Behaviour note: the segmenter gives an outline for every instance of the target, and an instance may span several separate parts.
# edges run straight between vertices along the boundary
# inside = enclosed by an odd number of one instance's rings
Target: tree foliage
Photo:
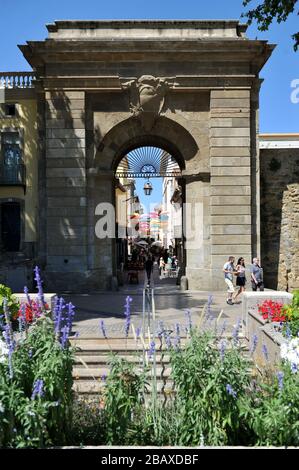
[[[257,21],[259,31],[267,31],[274,20],[278,23],[285,22],[289,16],[291,14],[295,12],[299,15],[299,9],[296,9],[296,5],[299,0],[265,0],[257,5],[258,6],[245,12],[242,16],[247,18],[250,25],[253,21]],[[294,50],[297,51],[299,47],[299,32],[294,33],[291,38],[294,40]],[[243,6],[247,7],[253,0],[243,0]]]

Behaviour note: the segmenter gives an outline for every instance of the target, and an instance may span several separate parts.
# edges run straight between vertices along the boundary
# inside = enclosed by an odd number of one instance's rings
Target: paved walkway
[[[157,323],[163,321],[164,328],[174,330],[176,323],[180,324],[182,333],[188,323],[186,309],[190,310],[193,324],[198,321],[205,305],[205,327],[211,327],[223,309],[218,325],[220,330],[225,320],[229,332],[241,317],[241,304],[227,305],[225,292],[206,292],[190,291],[182,292],[176,284],[176,279],[159,279],[158,267],[155,267],[152,285],[154,287]],[[144,277],[142,272],[139,285],[126,285],[116,292],[103,292],[88,294],[78,294],[64,295],[65,300],[70,301],[76,306],[76,313],[73,331],[79,333],[81,337],[101,337],[100,321],[104,320],[108,337],[123,337],[125,324],[124,307],[127,295],[132,298],[131,307],[131,318],[135,328],[142,326],[142,314]]]

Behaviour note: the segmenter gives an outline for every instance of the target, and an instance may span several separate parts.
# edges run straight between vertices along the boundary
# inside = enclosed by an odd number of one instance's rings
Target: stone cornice
[[[235,40],[231,39],[173,40],[97,40],[90,41],[63,40],[54,40],[50,40],[34,42],[30,41],[25,45],[18,45],[27,60],[33,68],[42,66],[46,63],[65,62],[120,61],[135,61],[144,60],[156,62],[161,60],[168,61],[178,60],[185,61],[192,61],[197,60],[209,62],[244,62],[249,61],[255,64],[260,69],[270,56],[275,46],[269,44],[265,41],[251,41],[244,39]]]
[[[158,78],[166,79],[170,86],[169,91],[171,93],[204,91],[214,89],[226,89],[231,88],[250,89],[255,83],[257,79],[252,73],[247,75],[208,75],[188,76],[160,77]],[[37,86],[42,90],[76,90],[83,89],[87,91],[116,92],[124,92],[122,83],[132,79],[137,79],[137,77],[100,76],[44,76],[40,76]]]
[[[118,34],[125,36],[131,35],[136,36],[154,34],[161,36],[170,35],[175,36],[189,35],[198,36],[205,34],[222,36],[229,35],[239,37],[246,34],[247,24],[242,24],[237,20],[233,19],[227,20],[163,20],[159,19],[157,20],[60,20],[46,25],[50,37],[66,36],[73,37],[80,35],[81,37],[101,35],[110,36],[108,34],[116,36]]]

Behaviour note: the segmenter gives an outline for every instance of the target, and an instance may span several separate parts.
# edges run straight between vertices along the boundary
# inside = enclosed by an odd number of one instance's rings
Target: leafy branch
[[[274,20],[278,23],[284,22],[288,19],[289,15],[295,12],[296,8],[295,8],[298,0],[265,0],[255,8],[251,9],[241,15],[242,17],[246,17],[249,25],[256,21],[258,25],[258,31],[267,31]],[[294,50],[297,51],[299,47],[299,31],[291,36],[294,41]],[[243,0],[243,6],[246,7],[253,1],[251,0]],[[299,8],[296,14],[299,15]]]

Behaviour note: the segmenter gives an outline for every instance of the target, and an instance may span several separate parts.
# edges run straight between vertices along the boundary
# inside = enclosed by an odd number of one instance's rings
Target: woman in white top
[[[236,274],[237,278],[236,280],[236,284],[239,288],[238,292],[237,292],[233,298],[234,302],[236,300],[239,295],[245,291],[246,280],[245,273],[245,261],[242,257],[238,259],[238,260],[236,268]]]

